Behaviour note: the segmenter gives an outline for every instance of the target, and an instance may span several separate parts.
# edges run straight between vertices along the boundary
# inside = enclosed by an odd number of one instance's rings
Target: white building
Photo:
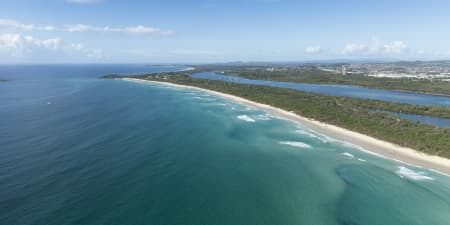
[[[345,65],[342,65],[341,71],[342,75],[345,75],[343,76],[347,75],[347,70]]]

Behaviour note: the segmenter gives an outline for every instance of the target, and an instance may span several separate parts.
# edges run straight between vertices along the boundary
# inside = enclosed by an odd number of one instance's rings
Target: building
[[[347,74],[347,70],[345,65],[342,65],[341,70],[341,74],[344,76],[348,75]]]

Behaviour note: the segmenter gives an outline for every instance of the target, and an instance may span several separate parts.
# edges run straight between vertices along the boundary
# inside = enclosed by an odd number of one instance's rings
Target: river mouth
[[[221,75],[214,72],[203,72],[201,73],[195,73],[190,76],[199,79],[207,79],[223,81],[244,84],[262,85],[267,86],[292,89],[301,91],[317,93],[337,96],[341,96],[365,99],[371,99],[391,102],[421,105],[450,106],[450,97],[406,92],[379,89],[375,89],[357,86],[345,85],[310,84],[304,83],[296,83],[261,80],[252,80],[233,76]]]

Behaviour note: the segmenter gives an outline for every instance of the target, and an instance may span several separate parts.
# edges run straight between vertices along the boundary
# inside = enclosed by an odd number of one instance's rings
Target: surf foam
[[[298,133],[304,136],[306,136],[312,138],[317,139],[324,143],[330,142],[327,139],[320,136],[316,134],[310,130],[307,131],[302,129],[300,130],[296,130],[296,133]]]
[[[246,115],[241,115],[237,116],[238,119],[248,122],[254,122],[256,121],[252,118]]]
[[[305,143],[296,141],[280,141],[282,142],[278,142],[283,145],[287,145],[300,148],[312,148],[311,146]]]
[[[350,158],[354,158],[354,155],[350,153],[346,152],[342,153],[341,154]]]
[[[266,114],[268,113],[264,114],[261,114],[256,116],[256,119],[259,120],[271,120],[271,118],[270,114]]]
[[[396,172],[401,178],[405,177],[410,179],[419,181],[424,180],[435,180],[431,177],[425,175],[427,174],[424,172],[418,172],[403,166],[398,166],[398,170]]]

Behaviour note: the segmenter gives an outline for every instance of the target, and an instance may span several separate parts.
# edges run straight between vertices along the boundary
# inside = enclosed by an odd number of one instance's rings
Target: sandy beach
[[[175,87],[195,89],[207,92],[230,100],[249,105],[256,108],[261,109],[270,113],[273,115],[288,119],[300,123],[309,128],[330,137],[357,145],[368,151],[372,152],[389,159],[420,167],[434,171],[450,177],[450,159],[426,154],[413,149],[404,147],[368,136],[363,134],[339,127],[314,120],[268,105],[255,102],[239,97],[223,93],[191,86],[175,84],[167,82],[160,82],[129,78],[122,78],[120,79],[137,82],[148,82],[161,84]]]

